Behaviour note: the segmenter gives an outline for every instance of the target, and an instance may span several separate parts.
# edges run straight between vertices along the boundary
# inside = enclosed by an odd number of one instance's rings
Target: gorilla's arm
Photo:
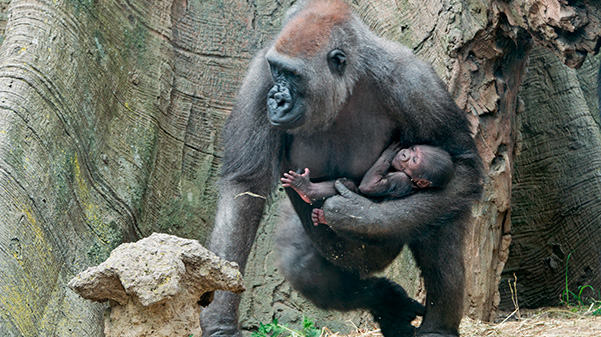
[[[347,234],[352,237],[364,237],[374,239],[388,239],[392,238],[409,241],[413,238],[419,237],[421,233],[428,233],[427,226],[448,223],[455,216],[459,216],[468,209],[474,200],[479,200],[480,190],[475,184],[466,184],[464,178],[468,181],[473,181],[469,174],[479,178],[479,172],[458,164],[454,177],[445,188],[434,190],[424,190],[401,199],[390,200],[378,203],[354,193],[338,182],[335,185],[340,194],[326,199],[323,207],[325,218],[332,229],[342,235]]]
[[[472,201],[479,200],[482,190],[482,165],[465,112],[456,105],[443,83],[430,66],[417,59],[414,55],[403,46],[387,63],[397,65],[395,71],[387,74],[374,72],[375,84],[382,96],[381,101],[386,102],[388,110],[398,112],[399,122],[403,128],[401,132],[405,141],[414,144],[424,143],[443,148],[451,155],[455,165],[455,175],[446,187],[440,189],[424,190],[401,199],[377,203],[346,190],[341,184],[335,184],[340,194],[327,199],[323,208],[325,217],[331,228],[341,234],[350,233],[354,237],[360,236],[385,239],[392,236],[407,240],[421,233],[427,233],[427,226],[452,223],[456,216],[462,216],[471,209]]]
[[[265,101],[271,84],[267,65],[264,60],[264,53],[259,53],[252,62],[247,76],[239,92],[237,101],[223,129],[223,152],[221,178],[219,185],[219,197],[214,228],[208,243],[208,248],[223,258],[237,263],[243,273],[268,196],[275,187],[278,173],[281,136],[274,128],[269,127]],[[214,302],[202,312],[201,319],[204,336],[239,336],[237,310],[241,295],[225,292],[216,292]]]
[[[243,268],[259,222],[268,196],[275,187],[278,173],[281,136],[279,132],[270,126],[266,116],[266,99],[268,90],[273,84],[270,80],[269,70],[264,58],[264,52],[260,52],[253,60],[248,73],[238,94],[237,102],[224,126],[223,133],[223,151],[218,206],[214,229],[209,244],[210,248],[220,256],[238,263]]]

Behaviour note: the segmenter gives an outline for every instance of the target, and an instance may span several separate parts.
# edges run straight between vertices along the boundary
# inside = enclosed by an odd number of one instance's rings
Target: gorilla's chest
[[[286,153],[282,171],[295,170],[301,170],[308,167],[311,172],[310,176],[312,181],[321,181],[342,178],[349,178],[359,182],[365,173],[373,164],[390,142],[394,132],[394,126],[387,120],[379,120],[375,118],[372,121],[368,120],[361,124],[349,125],[343,125],[339,127],[335,127],[328,131],[308,137],[293,136]]]

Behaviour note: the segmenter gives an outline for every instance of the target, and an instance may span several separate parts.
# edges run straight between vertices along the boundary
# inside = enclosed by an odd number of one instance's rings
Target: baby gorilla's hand
[[[382,154],[382,156],[383,156],[389,160],[392,160],[401,149],[401,145],[400,142],[393,142],[386,148]]]

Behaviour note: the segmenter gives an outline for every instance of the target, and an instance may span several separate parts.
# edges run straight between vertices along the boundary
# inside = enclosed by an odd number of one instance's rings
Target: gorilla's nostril
[[[279,108],[284,110],[288,109],[291,104],[292,100],[292,97],[288,88],[281,86],[277,86],[277,88],[272,97],[275,102],[275,105]],[[282,112],[286,112],[288,111],[284,111]]]
[[[287,101],[285,95],[284,95],[281,93],[276,93],[274,97],[278,106],[283,106]]]

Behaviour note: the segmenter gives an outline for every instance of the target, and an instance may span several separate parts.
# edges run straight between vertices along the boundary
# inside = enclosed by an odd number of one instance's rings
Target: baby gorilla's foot
[[[310,187],[311,183],[309,177],[310,172],[308,168],[305,168],[304,173],[300,174],[291,170],[287,173],[284,173],[281,179],[283,187],[290,187],[294,189],[305,202],[310,203],[313,202],[308,195],[310,191]]]
[[[326,219],[325,221],[324,213],[322,209],[313,209],[311,216],[313,223],[316,226],[321,223],[322,224],[327,224]]]

